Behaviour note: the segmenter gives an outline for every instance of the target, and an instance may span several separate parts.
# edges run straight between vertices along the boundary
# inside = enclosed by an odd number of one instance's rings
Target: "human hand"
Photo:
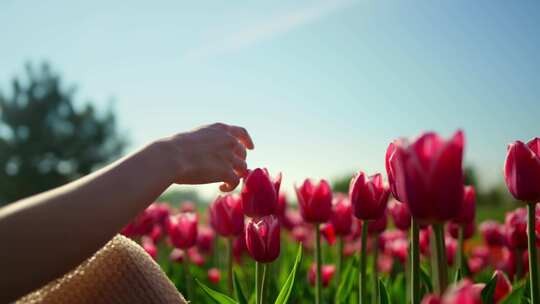
[[[203,184],[217,182],[224,182],[220,187],[220,191],[233,191],[239,183],[241,178],[247,174],[246,149],[253,149],[254,145],[249,134],[244,128],[220,123],[217,123],[201,127],[189,132],[181,133],[160,141],[167,146],[170,153],[170,157],[173,161],[174,178],[173,182],[180,184]]]

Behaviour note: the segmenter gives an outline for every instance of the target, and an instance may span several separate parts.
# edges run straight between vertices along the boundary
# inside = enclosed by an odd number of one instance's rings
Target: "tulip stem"
[[[530,278],[531,304],[540,304],[539,283],[537,259],[536,245],[535,222],[535,203],[529,203],[527,208],[528,210],[528,221],[527,225],[528,233],[528,240],[529,260]],[[521,260],[521,256],[517,258]]]
[[[435,252],[431,253],[434,257],[434,263],[433,267],[436,285],[435,287],[436,291],[439,295],[442,295],[446,289],[448,277],[447,272],[446,248],[445,246],[443,224],[441,223],[437,223],[432,225],[434,235],[433,239]]]
[[[321,263],[322,265],[321,256],[320,231],[320,226],[317,222],[317,224],[315,224],[316,242],[315,254],[316,266],[316,274],[315,297],[315,303],[318,304],[322,303],[322,299],[321,268]]]
[[[417,222],[413,217],[411,221],[411,288],[410,290],[411,294],[412,304],[420,304],[420,265],[419,242],[419,226]]]
[[[367,277],[366,273],[367,255],[367,245],[368,225],[368,221],[364,220],[362,223],[361,246],[360,255],[360,266],[359,289],[359,296],[360,304],[367,304],[367,293],[366,286],[367,288],[366,281]]]
[[[233,244],[234,240],[231,236],[228,239],[228,261],[227,265],[228,271],[228,288],[230,293],[232,294],[233,292]]]
[[[261,283],[260,291],[261,289],[260,296],[260,304],[264,304],[264,296],[265,282],[266,276],[267,264],[263,264],[263,269]]]
[[[338,254],[337,274],[337,286],[339,286],[341,279],[343,263],[343,257],[344,241],[342,236],[341,235],[338,239],[338,248],[337,246]]]
[[[457,259],[457,266],[456,271],[461,271],[461,275],[466,276],[464,264],[465,266],[464,247],[464,227],[461,223],[458,228],[458,238]]]
[[[262,303],[262,290],[263,284],[262,280],[264,275],[264,271],[263,268],[265,267],[258,262],[255,262],[255,284],[256,302],[254,303],[258,304]]]
[[[190,283],[191,276],[189,267],[190,261],[189,256],[186,249],[184,257],[184,281],[186,289],[186,297],[189,301],[193,300],[191,297],[192,293],[191,288],[191,281]]]
[[[374,238],[373,236],[373,261],[372,265],[373,283],[373,288],[372,293],[373,291],[372,303],[374,304],[378,304],[379,302],[379,295],[378,274],[377,264],[378,254],[378,239],[376,235]]]

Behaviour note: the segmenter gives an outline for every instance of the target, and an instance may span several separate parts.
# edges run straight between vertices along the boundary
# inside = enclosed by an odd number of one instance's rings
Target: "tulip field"
[[[447,140],[432,132],[409,139],[400,137],[389,144],[385,158],[385,172],[359,172],[351,177],[348,193],[335,193],[327,181],[307,179],[295,185],[296,195],[280,193],[281,174],[259,168],[251,169],[244,178],[239,194],[221,194],[203,210],[188,201],[175,210],[165,203],[154,203],[123,229],[122,233],[136,240],[157,262],[187,300],[196,303],[359,303],[363,304],[408,303],[525,303],[540,304],[539,263],[537,249],[540,245],[540,209],[534,209],[540,198],[540,139],[536,138],[526,143],[515,141],[508,146],[505,164],[500,164],[508,190],[514,198],[522,202],[506,213],[504,223],[491,219],[480,222],[476,220],[476,194],[473,186],[464,184],[463,162],[465,141],[464,132],[458,131]]]

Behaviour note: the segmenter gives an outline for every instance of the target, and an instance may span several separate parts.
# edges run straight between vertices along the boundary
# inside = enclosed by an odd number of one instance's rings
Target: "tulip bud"
[[[184,259],[184,251],[180,249],[174,248],[171,252],[169,256],[169,260],[173,262],[182,263]]]
[[[441,301],[439,297],[435,294],[426,294],[422,300],[421,304],[441,304]]]
[[[464,186],[464,196],[461,208],[457,216],[453,221],[457,223],[465,224],[472,223],[475,217],[476,201],[475,192],[474,187],[470,186]]]
[[[158,243],[161,239],[163,235],[163,230],[161,226],[159,225],[154,225],[149,235],[149,236],[152,240],[154,243]]]
[[[528,245],[527,242],[527,212],[525,208],[518,208],[513,211],[506,214],[505,221],[506,243],[511,248],[522,249],[526,249]]]
[[[212,252],[215,235],[212,229],[211,229],[207,227],[201,227],[198,232],[197,241],[197,248],[202,252],[206,253],[210,253]]]
[[[512,286],[509,280],[503,272],[499,270],[496,270],[492,276],[497,278],[497,280],[493,297],[495,303],[497,303],[507,296],[512,290]]]
[[[319,228],[322,235],[329,245],[332,246],[335,242],[336,241],[335,230],[332,224],[331,223],[325,224]]]
[[[209,218],[212,228],[220,235],[224,237],[236,236],[242,233],[244,226],[244,219],[241,201],[237,196],[229,195],[225,195],[223,196],[218,196],[216,200],[209,206]]]
[[[434,133],[425,133],[411,143],[404,139],[396,140],[388,146],[386,157],[386,167],[391,190],[395,198],[402,202],[407,203],[412,216],[424,223],[434,223],[446,221],[456,217],[461,207],[463,199],[463,176],[462,165],[464,141],[464,134],[459,130],[450,140],[446,141]]]
[[[540,202],[540,138],[534,138],[526,144],[520,141],[516,141],[508,146],[508,149],[505,164],[505,181],[509,190],[516,199],[526,202]]]
[[[210,268],[207,273],[209,281],[214,284],[218,284],[220,280],[221,277],[219,269],[215,268]]]
[[[200,254],[200,253],[196,247],[195,247],[187,249],[187,252],[189,259],[192,263],[198,266],[203,266],[205,262],[205,260],[204,256]]]
[[[250,171],[245,179],[241,192],[242,209],[245,215],[249,217],[260,217],[268,215],[275,214],[278,208],[278,196],[282,177],[280,172],[274,180],[272,180],[267,169],[262,169],[258,168]]]
[[[321,268],[321,276],[322,286],[326,288],[327,287],[328,287],[331,280],[335,273],[336,269],[337,268],[333,265],[322,265]],[[316,277],[316,265],[317,264],[313,263],[310,268],[308,274],[308,279],[311,285],[315,287]]]
[[[376,220],[380,218],[385,211],[390,191],[384,186],[381,174],[376,174],[368,178],[363,172],[360,172],[352,178],[349,189],[349,197],[353,210],[354,214],[358,219],[365,220]]]
[[[399,229],[404,231],[408,230],[411,224],[411,217],[409,209],[407,205],[396,200],[391,200],[388,206],[389,212],[392,217],[395,226]]]
[[[275,260],[279,256],[280,250],[280,229],[279,222],[276,216],[272,215],[268,216],[265,216],[258,219],[250,219],[248,222],[245,230],[246,244],[248,251],[251,257],[258,262],[263,263],[269,263]]]
[[[275,214],[279,217],[284,217],[286,213],[287,207],[287,198],[285,194],[283,193],[279,193],[278,200],[278,202]]]
[[[482,285],[474,284],[469,279],[465,279],[452,286],[445,292],[442,300],[442,304],[458,304],[462,303],[473,304],[482,304],[482,300],[481,293],[483,287]]]
[[[475,223],[474,222],[470,222],[465,224],[459,224],[452,221],[448,223],[447,228],[449,234],[452,238],[457,239],[458,239],[459,235],[459,229],[462,225],[463,227],[463,238],[466,239],[470,239],[474,234],[475,227]]]
[[[505,233],[504,226],[495,221],[489,220],[480,224],[479,229],[483,237],[485,242],[490,246],[503,246],[505,243]]]
[[[321,180],[318,184],[314,184],[310,179],[306,179],[300,188],[296,188],[299,207],[301,214],[305,221],[311,223],[322,223],[328,221],[331,215],[332,203],[332,191],[329,184],[326,180]]]
[[[167,231],[170,239],[172,243],[176,248],[185,249],[192,247],[196,244],[197,236],[197,224],[198,222],[197,215],[193,213],[181,213],[170,217],[167,226]]]
[[[334,200],[333,207],[333,211],[330,220],[334,228],[336,234],[340,236],[345,236],[351,233],[352,224],[353,220],[352,213],[352,208],[350,203],[347,198],[343,195],[337,195]]]
[[[447,262],[449,265],[453,265],[454,263],[455,258],[457,249],[457,244],[456,240],[453,239],[448,236],[445,237],[445,242],[446,254]]]

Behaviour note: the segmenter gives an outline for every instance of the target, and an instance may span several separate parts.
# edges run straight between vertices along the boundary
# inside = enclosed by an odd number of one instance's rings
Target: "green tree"
[[[126,143],[125,139],[118,134],[114,113],[109,109],[106,113],[98,113],[92,104],[75,103],[75,88],[64,88],[58,75],[52,72],[46,62],[37,69],[30,64],[26,65],[24,78],[14,78],[10,96],[6,96],[0,92],[0,204],[4,204],[63,184],[88,173],[120,155]]]

